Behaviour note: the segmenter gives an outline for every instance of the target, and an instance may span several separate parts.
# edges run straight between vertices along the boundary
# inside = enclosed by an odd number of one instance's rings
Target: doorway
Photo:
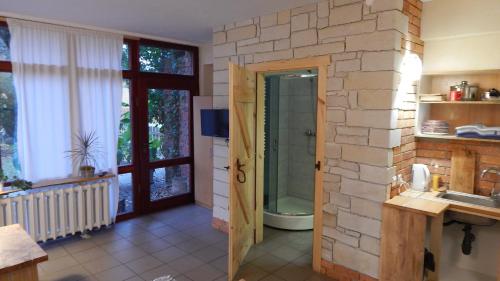
[[[231,63],[229,69],[230,77],[229,81],[230,141],[230,153],[229,157],[230,171],[229,210],[229,242],[228,273],[229,281],[233,279],[246,262],[247,257],[251,257],[254,250],[266,244],[264,232],[272,228],[264,228],[264,209],[266,177],[265,172],[266,146],[265,139],[265,109],[266,75],[278,74],[295,75],[305,75],[317,76],[315,109],[315,120],[316,128],[311,127],[304,131],[311,137],[315,134],[315,139],[311,139],[315,152],[311,166],[313,177],[313,202],[320,202],[313,205],[313,231],[308,233],[312,238],[312,263],[309,269],[319,272],[321,267],[321,244],[323,187],[324,131],[326,108],[325,100],[326,92],[327,68],[330,63],[330,56],[320,56],[311,58],[254,64],[243,67]],[[266,198],[269,205],[273,191],[268,188]],[[267,168],[271,169],[269,175],[277,170],[268,163]],[[288,239],[289,235],[285,235],[278,240]],[[270,140],[267,145],[272,146],[274,141]],[[268,160],[273,157],[268,153]]]
[[[264,131],[264,137],[257,134],[257,138],[264,138],[264,224],[274,228],[293,230],[309,230],[313,229],[314,184],[316,145],[317,82],[317,70],[311,69],[265,74],[264,109],[257,110],[264,113],[264,130],[257,128],[258,133]]]
[[[264,93],[257,92],[257,119],[263,114],[264,123],[256,123],[256,140],[263,139],[264,145],[264,154],[263,165],[257,165],[258,169],[263,169],[263,224],[255,227],[263,227],[263,241],[252,246],[234,280],[252,280],[260,278],[265,280],[315,280],[319,278],[313,270],[313,232],[316,147],[318,78],[317,69],[304,69],[291,71],[262,73],[264,77]]]
[[[120,185],[117,220],[122,220],[171,207],[194,202],[194,176],[193,137],[192,130],[193,124],[192,115],[193,96],[198,95],[198,49],[194,47],[149,40],[136,40],[128,39],[124,41],[122,65],[124,82],[123,86],[121,119],[118,141],[118,176]]]

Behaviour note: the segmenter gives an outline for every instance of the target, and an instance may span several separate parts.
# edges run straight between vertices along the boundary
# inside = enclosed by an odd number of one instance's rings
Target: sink
[[[495,208],[500,208],[500,201],[494,200],[489,197],[458,192],[452,191],[447,191],[449,192],[439,194],[438,197],[448,200],[486,207]],[[479,216],[467,214],[452,211],[448,211],[446,215],[449,220],[453,220],[464,223],[468,224],[479,225],[491,225],[497,222],[496,220]]]
[[[483,196],[464,193],[449,191],[445,193],[441,193],[438,197],[445,199],[476,205],[487,207],[496,208],[500,208],[500,201],[491,199],[492,198]]]

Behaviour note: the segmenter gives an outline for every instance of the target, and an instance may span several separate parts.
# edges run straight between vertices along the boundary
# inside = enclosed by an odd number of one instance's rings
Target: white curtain
[[[35,182],[41,180],[67,177],[71,175],[76,175],[78,167],[73,167],[71,159],[67,158],[67,151],[73,147],[76,134],[95,132],[99,143],[100,154],[96,166],[97,170],[117,173],[117,146],[121,108],[122,80],[121,61],[123,37],[115,34],[57,26],[27,21],[8,19],[8,24],[11,35],[10,47],[14,81],[18,103],[17,110],[17,132],[18,152],[22,178]],[[116,178],[110,192],[111,215],[116,216],[118,197],[118,183]]]

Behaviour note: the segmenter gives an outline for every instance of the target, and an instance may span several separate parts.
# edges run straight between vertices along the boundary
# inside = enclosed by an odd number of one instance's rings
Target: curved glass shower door
[[[267,213],[295,216],[313,215],[316,138],[315,139],[316,123],[317,75],[312,71],[299,71],[266,75],[265,83],[264,122],[265,129],[264,144],[264,208]]]

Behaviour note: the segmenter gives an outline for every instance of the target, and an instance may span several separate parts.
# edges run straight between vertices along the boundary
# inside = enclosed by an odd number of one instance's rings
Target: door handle
[[[317,161],[315,165],[315,169],[318,171],[321,171],[321,161]]]
[[[240,160],[238,157],[236,162],[237,174],[237,179],[239,183],[245,183],[246,181],[246,175],[244,170],[242,169],[245,165],[246,164],[241,164]]]

